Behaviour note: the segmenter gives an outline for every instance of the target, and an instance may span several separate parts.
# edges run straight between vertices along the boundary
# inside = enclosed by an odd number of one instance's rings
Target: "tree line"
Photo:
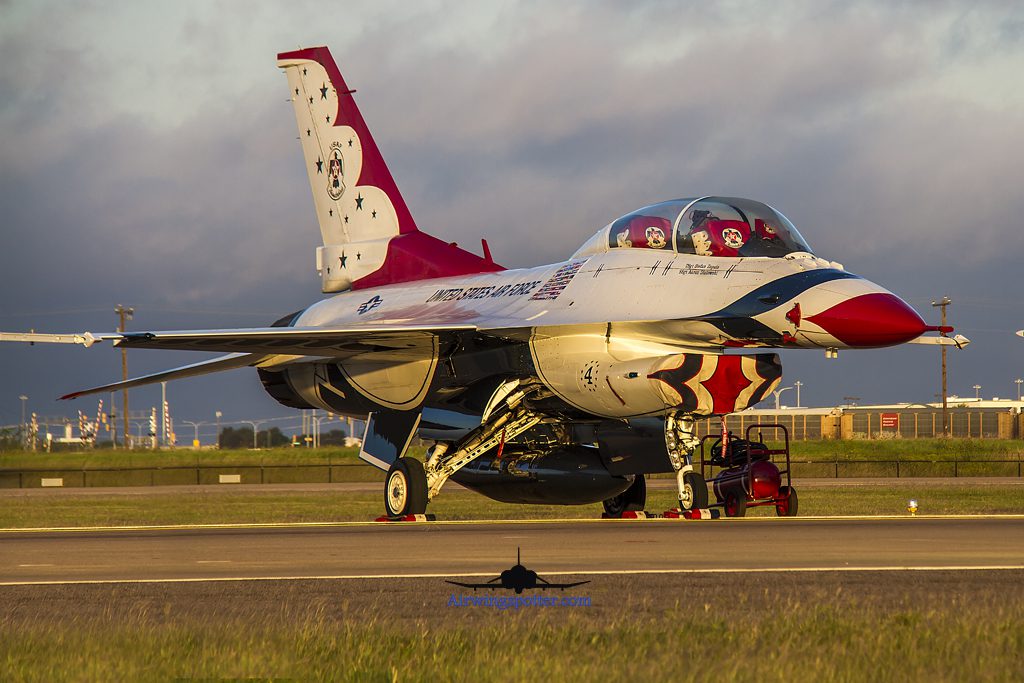
[[[220,432],[218,442],[220,449],[244,449],[253,447],[253,429],[249,427],[225,427]],[[270,448],[286,446],[292,444],[292,439],[277,427],[258,431],[256,435],[256,445],[260,448]],[[344,446],[346,435],[345,431],[340,429],[334,429],[320,434],[320,446]],[[300,440],[300,445],[304,445]]]

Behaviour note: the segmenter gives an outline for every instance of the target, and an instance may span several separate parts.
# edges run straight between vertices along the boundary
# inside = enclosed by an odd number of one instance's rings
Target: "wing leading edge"
[[[471,324],[422,325],[406,324],[386,324],[343,327],[278,327],[206,330],[112,333],[94,334],[89,332],[76,334],[0,333],[0,341],[36,343],[75,343],[88,347],[100,341],[111,341],[117,347],[238,353],[309,355],[327,357],[346,357],[369,350],[406,348],[419,345],[424,336],[447,332],[476,331],[478,326]]]

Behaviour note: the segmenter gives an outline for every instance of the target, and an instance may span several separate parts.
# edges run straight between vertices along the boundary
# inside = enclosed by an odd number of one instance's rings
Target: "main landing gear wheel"
[[[625,511],[643,511],[646,504],[646,482],[643,474],[637,474],[629,487],[618,495],[603,501],[604,511],[611,517],[621,517]]]
[[[408,457],[401,457],[393,464],[387,473],[385,485],[384,500],[387,516],[396,517],[425,513],[427,502],[427,482],[423,466],[418,460]]]
[[[683,475],[683,487],[679,501],[681,510],[685,511],[706,508],[708,504],[708,491],[706,483],[703,477],[698,472],[688,472]]]
[[[726,517],[741,517],[745,516],[747,501],[746,497],[735,492],[731,492],[726,495],[724,505],[724,509]]]
[[[779,488],[779,494],[780,500],[776,504],[776,510],[777,516],[781,517],[796,516],[798,508],[798,500],[796,491],[793,487],[783,486]]]

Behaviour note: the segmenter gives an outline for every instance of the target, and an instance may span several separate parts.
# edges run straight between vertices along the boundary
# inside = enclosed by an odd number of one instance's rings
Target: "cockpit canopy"
[[[706,197],[697,199],[679,199],[647,206],[618,219],[611,224],[607,234],[607,249],[640,248],[674,251],[678,253],[722,257],[781,257],[794,252],[811,252],[810,248],[792,223],[781,213],[765,204],[747,199],[727,197]]]

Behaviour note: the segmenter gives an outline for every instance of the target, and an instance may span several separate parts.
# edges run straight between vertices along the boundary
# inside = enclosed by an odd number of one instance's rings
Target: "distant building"
[[[781,424],[787,428],[792,440],[821,439],[847,439],[926,438],[943,436],[942,402],[813,408],[750,409],[727,417],[727,428],[737,436],[742,436],[751,424]],[[951,436],[955,438],[985,438],[1024,439],[1024,401],[994,398],[989,400],[951,396],[947,402]],[[721,429],[718,419],[711,419],[698,422],[698,435],[715,434]],[[764,438],[772,438],[768,432]]]

